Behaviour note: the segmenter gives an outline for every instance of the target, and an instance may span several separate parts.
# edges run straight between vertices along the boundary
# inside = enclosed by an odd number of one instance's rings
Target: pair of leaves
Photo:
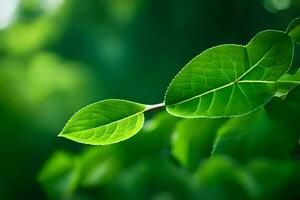
[[[67,138],[81,143],[97,145],[102,145],[115,143],[127,139],[135,134],[142,128],[144,121],[144,113],[155,108],[159,108],[165,106],[168,112],[173,115],[186,118],[192,118],[207,117],[212,118],[240,116],[252,112],[270,101],[272,97],[276,95],[278,90],[284,95],[297,84],[299,80],[291,77],[280,78],[289,71],[292,61],[294,50],[294,46],[293,41],[298,44],[300,35],[299,28],[300,20],[296,19],[290,25],[287,32],[269,30],[258,33],[246,46],[231,44],[223,45],[211,48],[196,57],[187,64],[171,83],[166,93],[165,99],[165,103],[151,106],[120,100],[107,100],[98,102],[84,108],[74,115],[66,125],[60,135]]]

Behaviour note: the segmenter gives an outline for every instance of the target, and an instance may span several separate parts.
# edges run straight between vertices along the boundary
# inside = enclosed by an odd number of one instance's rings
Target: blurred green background
[[[240,166],[239,159],[232,157],[218,157],[204,162],[199,169],[200,184],[205,185],[199,190],[195,189],[194,179],[189,171],[195,170],[196,165],[192,163],[187,170],[182,168],[170,153],[170,141],[168,133],[174,129],[177,120],[162,113],[138,136],[133,139],[115,146],[107,147],[89,147],[56,137],[68,119],[76,111],[87,104],[106,98],[119,98],[152,104],[162,102],[168,84],[178,71],[192,58],[204,50],[215,45],[227,43],[246,44],[257,32],[267,29],[275,29],[284,30],[292,18],[300,16],[300,0],[294,0],[87,0],[0,0],[0,118],[1,128],[0,151],[2,156],[0,168],[0,199],[152,199],[157,200],[192,199],[193,195],[204,190],[200,195],[202,199],[231,199],[223,193],[241,193],[241,199],[245,199],[244,192],[255,196],[261,188],[254,189],[248,174],[254,174],[263,181],[274,174],[280,174],[288,181],[290,176],[296,178],[295,171],[300,169],[293,161],[281,162],[277,160],[252,160],[245,165]],[[300,185],[289,181],[280,194],[290,194]],[[235,183],[224,192],[218,184],[229,185]],[[204,150],[203,160],[209,158],[209,150]],[[296,56],[295,67],[300,66],[300,58]],[[220,182],[208,177],[221,176]],[[283,184],[282,179],[278,175],[278,185]],[[262,189],[271,193],[274,187]],[[154,150],[159,149],[160,154],[153,154]],[[212,136],[205,136],[209,142]],[[273,194],[277,199],[281,195]],[[137,162],[137,157],[144,158]],[[297,47],[296,54],[300,52]],[[92,172],[96,174],[84,174]]]

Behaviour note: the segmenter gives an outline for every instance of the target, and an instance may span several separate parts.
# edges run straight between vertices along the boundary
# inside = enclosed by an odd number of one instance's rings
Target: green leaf
[[[294,74],[290,74],[288,73],[283,75],[277,82],[277,92],[276,96],[281,97],[283,96],[284,97],[294,88],[300,84],[300,69],[298,69]]]
[[[172,153],[175,158],[185,167],[192,171],[194,171],[203,160],[210,157],[212,149],[214,139],[218,128],[224,123],[225,119],[206,119],[202,118],[200,119],[185,119],[178,123],[172,138]]]
[[[249,113],[267,103],[276,92],[276,81],[289,70],[293,55],[293,44],[291,38],[284,32],[270,30],[259,33],[251,40],[247,46],[243,46],[230,44],[214,47],[203,52],[187,64],[171,83],[166,93],[165,102],[168,112],[173,115],[187,118],[237,116]]]
[[[296,44],[300,45],[300,17],[295,19],[289,24],[289,25],[287,29],[287,32]]]
[[[105,145],[114,143],[122,141],[127,139],[131,137],[139,131],[142,127],[144,123],[144,116],[143,112],[153,108],[153,106],[148,106],[128,101],[111,99],[98,102],[90,105],[82,109],[73,116],[68,122],[62,131],[62,132],[58,135],[80,143],[96,145]]]

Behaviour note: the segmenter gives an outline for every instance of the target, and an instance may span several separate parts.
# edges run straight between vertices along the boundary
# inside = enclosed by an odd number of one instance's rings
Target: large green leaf
[[[297,18],[293,20],[290,24],[287,29],[287,32],[291,37],[294,41],[296,43],[300,45],[300,18]]]
[[[232,44],[214,47],[205,51],[196,57],[184,67],[171,83],[166,93],[165,102],[168,112],[174,115],[187,118],[200,117],[213,117],[236,116],[242,115],[252,111],[267,103],[276,92],[276,81],[289,70],[293,55],[293,44],[291,39],[286,33],[279,31],[270,31],[259,32],[249,43],[247,46],[236,45]]]
[[[115,143],[127,139],[137,133],[142,127],[144,123],[144,112],[152,107],[128,101],[120,100],[115,100],[111,99],[98,102],[90,105],[82,109],[73,116],[68,122],[62,131],[59,135],[60,136],[73,140],[77,142],[82,143],[96,145],[103,145]]]

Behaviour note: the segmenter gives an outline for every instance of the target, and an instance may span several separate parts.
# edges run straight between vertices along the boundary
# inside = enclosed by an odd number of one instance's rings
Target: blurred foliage
[[[218,129],[224,122],[224,119],[185,119],[178,123],[175,131],[172,138],[172,153],[175,158],[184,166],[188,168],[189,170],[194,171],[202,160],[205,159],[211,155],[211,148]]]
[[[203,50],[215,45],[226,43],[238,43],[245,44],[258,31],[269,28],[282,29],[293,18],[299,16],[300,0],[192,0],[188,1],[180,0],[92,0],[88,1],[72,0],[0,0],[0,104],[1,140],[0,151],[3,156],[1,164],[0,199],[120,199],[152,199],[156,200],[187,199],[299,199],[299,143],[298,119],[300,119],[299,88],[295,88],[284,100],[275,99],[265,107],[265,111],[259,111],[250,119],[230,120],[198,120],[187,121],[170,117],[163,112],[147,122],[145,129],[131,139],[113,146],[95,147],[86,147],[55,137],[68,118],[83,105],[109,97],[120,98],[144,102],[151,104],[162,97],[169,81],[187,61]],[[216,147],[227,142],[220,140],[233,133],[234,145],[217,152]],[[270,123],[276,125],[275,134],[270,130],[261,133],[255,130],[264,129]],[[294,70],[300,66],[299,48],[296,48]],[[239,123],[250,123],[245,130],[240,130]],[[236,129],[225,128],[229,124],[237,124]],[[215,148],[213,155],[209,153]]]
[[[252,159],[261,157],[272,158],[285,158],[290,156],[294,151],[297,144],[297,139],[300,138],[299,127],[297,123],[298,118],[296,118],[289,109],[290,109],[283,100],[274,98],[269,104],[265,110],[261,109],[251,114],[238,118],[230,119],[218,132],[218,136],[216,139],[214,149],[212,154],[222,154],[231,155],[241,161],[248,161]]]

